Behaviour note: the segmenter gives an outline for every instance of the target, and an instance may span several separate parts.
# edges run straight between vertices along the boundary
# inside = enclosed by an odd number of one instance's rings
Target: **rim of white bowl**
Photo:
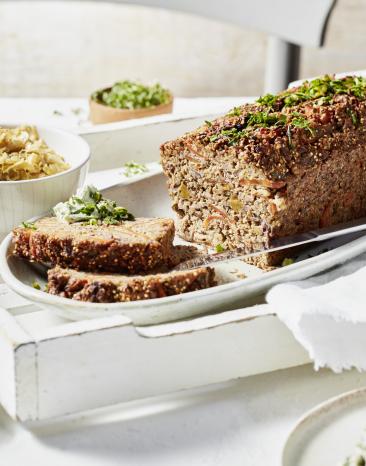
[[[0,186],[5,185],[31,183],[38,183],[43,181],[52,179],[66,175],[78,170],[88,162],[90,158],[90,147],[86,140],[80,136],[71,132],[47,126],[35,124],[27,123],[27,126],[34,126],[38,129],[41,129],[59,134],[61,136],[65,136],[73,138],[82,148],[83,156],[81,160],[77,165],[73,166],[66,170],[53,175],[45,176],[43,177],[25,180],[6,180],[0,181]],[[5,123],[0,123],[0,128],[14,128],[20,126],[25,125],[25,123],[13,123],[9,124]]]

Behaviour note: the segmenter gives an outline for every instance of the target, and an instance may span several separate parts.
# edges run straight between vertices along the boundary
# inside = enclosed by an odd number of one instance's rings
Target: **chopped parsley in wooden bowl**
[[[138,82],[127,80],[117,82],[111,87],[95,91],[90,98],[90,118],[93,123],[105,123],[150,116],[172,112],[173,102],[173,97],[170,91],[164,88],[158,83],[151,85],[145,85]]]

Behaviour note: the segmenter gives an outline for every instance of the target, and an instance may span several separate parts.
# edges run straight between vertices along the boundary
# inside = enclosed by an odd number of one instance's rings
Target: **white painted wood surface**
[[[90,171],[104,170],[117,167],[123,164],[124,161],[131,160],[142,162],[158,161],[160,157],[159,148],[162,143],[175,138],[202,125],[205,120],[213,119],[217,114],[207,114],[204,116],[176,116],[166,115],[127,121],[102,125],[80,132],[80,135],[89,143],[91,150],[91,154]]]
[[[308,357],[286,328],[275,316],[267,314],[266,306],[235,310],[182,322],[146,327],[134,327],[128,319],[122,316],[76,322],[70,322],[26,302],[6,289],[6,285],[0,285],[1,318],[0,323],[0,349],[1,369],[0,400],[9,415],[23,421],[44,419],[132,400],[149,397],[306,363]]]
[[[254,376],[222,384],[194,389],[163,396],[125,403],[79,415],[41,421],[22,423],[12,421],[0,407],[0,441],[1,449],[0,464],[6,466],[204,466],[279,466],[281,449],[292,426],[305,411],[328,398],[357,387],[365,385],[366,375],[353,371],[336,375],[326,370],[315,372],[309,364],[301,367]]]
[[[32,123],[65,129],[76,132],[87,130],[100,127],[92,124],[88,119],[88,115],[89,111],[87,98],[0,98],[0,120],[1,124],[6,124],[19,123],[20,120]],[[185,98],[176,97],[174,100],[173,113],[173,117],[189,117],[200,116],[204,119],[205,115],[214,114],[222,114],[235,106],[245,102],[254,100],[256,97],[207,97]]]

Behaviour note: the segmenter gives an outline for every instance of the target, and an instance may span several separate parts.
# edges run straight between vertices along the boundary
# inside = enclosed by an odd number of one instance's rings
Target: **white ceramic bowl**
[[[85,140],[79,136],[60,130],[36,125],[41,138],[53,149],[59,154],[63,156],[66,162],[70,164],[70,169],[55,175],[37,179],[17,181],[0,181],[0,240],[4,238],[12,228],[18,225],[23,221],[46,212],[59,202],[67,200],[84,183],[88,168],[88,163],[90,156],[90,149]],[[14,127],[14,125],[0,125],[4,127]]]

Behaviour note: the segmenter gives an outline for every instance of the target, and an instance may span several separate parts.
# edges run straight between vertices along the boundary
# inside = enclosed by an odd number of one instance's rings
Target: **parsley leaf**
[[[227,116],[240,116],[241,114],[241,108],[239,107],[234,107],[234,108],[230,110],[227,114]]]
[[[133,161],[129,161],[124,164],[124,170],[123,172],[125,176],[129,177],[148,172],[149,170],[146,165],[147,164],[140,163],[142,164]]]
[[[353,124],[356,128],[359,124],[359,119],[357,113],[355,112],[351,109],[346,109],[347,113],[351,118]]]
[[[53,208],[54,215],[60,220],[67,223],[71,223],[82,222],[89,225],[112,224],[116,224],[126,220],[134,220],[134,216],[124,207],[117,206],[116,202],[102,197],[104,196],[93,186],[86,186],[80,195],[73,195],[68,201],[59,203]]]
[[[282,267],[286,266],[291,265],[294,263],[294,259],[290,258],[284,258],[281,265],[282,265]]]
[[[278,100],[278,96],[268,93],[260,97],[256,100],[256,102],[267,107],[273,107],[277,101]]]
[[[221,244],[217,244],[215,247],[216,253],[221,253],[225,251],[225,250]]]
[[[32,222],[22,222],[21,225],[24,228],[33,229],[31,230],[35,230],[38,228],[34,225],[36,224]]]
[[[296,113],[294,118],[291,120],[290,125],[297,128],[306,129],[313,137],[314,133],[314,130],[311,125],[310,121],[300,114]]]

